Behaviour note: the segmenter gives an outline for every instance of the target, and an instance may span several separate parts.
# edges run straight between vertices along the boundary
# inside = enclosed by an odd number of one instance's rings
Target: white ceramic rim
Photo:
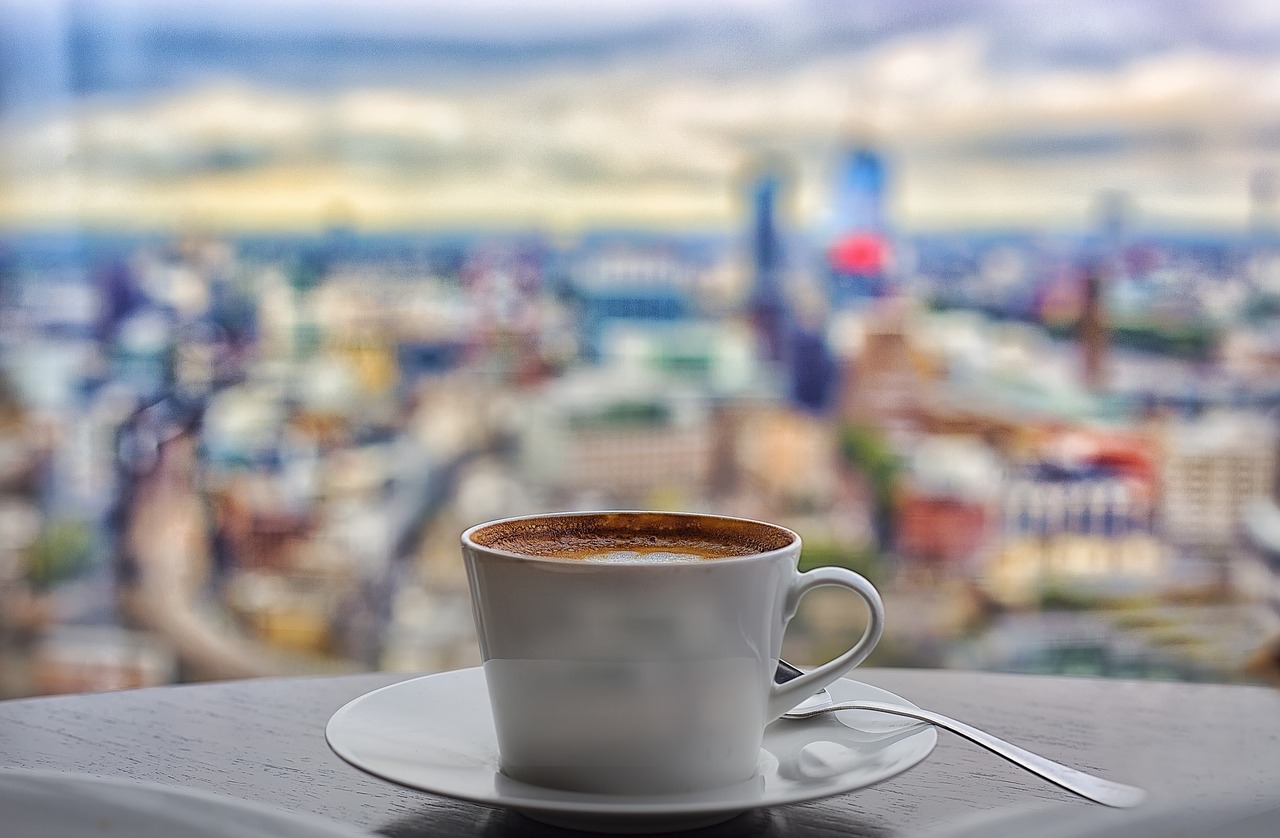
[[[714,559],[713,565],[742,563],[767,560],[793,550],[799,552],[803,546],[800,534],[784,526],[754,519],[708,513],[641,510],[582,510],[570,512],[539,513],[491,520],[471,526],[462,533],[461,540],[466,547],[494,556],[537,563],[568,564],[590,567],[609,572],[645,572],[668,571],[680,565],[639,562],[624,562],[606,563],[584,562],[578,559],[537,556],[500,549],[476,543],[472,537],[475,533],[492,526],[517,523],[525,521],[609,515],[642,515],[712,519],[764,527],[786,534],[792,539],[789,544],[776,549],[739,556],[727,556]]]

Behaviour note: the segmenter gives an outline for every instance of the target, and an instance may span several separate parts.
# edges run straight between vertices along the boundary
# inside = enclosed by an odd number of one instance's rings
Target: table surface
[[[340,677],[263,679],[97,694],[0,702],[0,767],[59,770],[140,780],[209,791],[327,817],[390,836],[531,836],[581,835],[536,824],[515,813],[442,798],[380,781],[346,764],[328,749],[322,732],[330,714],[358,695],[411,676],[373,674]],[[917,670],[859,669],[856,679],[893,691],[923,706],[955,716],[1067,764],[1149,789],[1154,807],[1205,808],[1227,799],[1280,805],[1280,692],[1261,687],[1138,682]],[[992,810],[1023,811],[1040,807],[1061,815],[1097,808],[950,734],[941,731],[937,749],[921,765],[878,786],[818,801],[752,812],[698,835],[749,835],[882,836],[916,835],[990,816]]]

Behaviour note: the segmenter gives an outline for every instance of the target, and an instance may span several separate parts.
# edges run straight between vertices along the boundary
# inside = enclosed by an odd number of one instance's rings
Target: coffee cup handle
[[[822,567],[794,575],[789,593],[784,620],[788,623],[795,614],[802,597],[815,588],[829,586],[843,587],[852,590],[864,600],[869,612],[868,624],[860,640],[851,648],[834,659],[783,684],[772,684],[768,701],[769,720],[772,721],[840,678],[864,660],[870,654],[882,635],[884,619],[884,607],[879,593],[868,580],[851,570],[838,567]]]

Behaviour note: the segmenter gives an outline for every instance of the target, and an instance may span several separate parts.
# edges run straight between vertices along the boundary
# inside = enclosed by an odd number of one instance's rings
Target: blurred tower
[[[1082,306],[1079,330],[1083,376],[1085,386],[1094,391],[1102,389],[1106,385],[1107,370],[1108,333],[1106,319],[1102,270],[1096,262],[1087,266],[1082,275]]]
[[[1098,220],[1102,246],[1107,252],[1116,253],[1123,248],[1132,226],[1133,207],[1131,198],[1128,192],[1118,189],[1103,191],[1098,198]]]
[[[886,235],[886,223],[884,207],[887,178],[885,166],[879,154],[867,148],[854,148],[838,164],[827,237],[828,297],[834,308],[845,308],[882,296],[887,290],[886,270],[889,251]]]
[[[1096,211],[1096,225],[1093,245],[1087,248],[1085,259],[1095,262],[1099,280],[1105,286],[1106,280],[1126,277],[1129,271],[1127,260],[1129,253],[1134,223],[1135,209],[1132,197],[1127,191],[1120,189],[1103,190],[1097,197]]]
[[[486,359],[491,373],[501,381],[529,383],[542,375],[539,345],[541,318],[539,298],[543,285],[543,251],[539,242],[515,241],[507,244],[482,247],[468,256],[460,271],[461,283],[480,314],[481,325],[474,336],[472,350]]]
[[[839,410],[842,419],[853,424],[884,429],[908,429],[916,425],[931,396],[931,381],[918,363],[906,334],[905,312],[901,306],[890,303],[877,310],[874,318],[869,318],[860,353],[855,361],[845,363],[842,377]]]
[[[790,399],[795,406],[813,413],[824,413],[830,405],[836,386],[839,372],[837,364],[827,344],[825,330],[819,322],[806,318],[797,321],[789,337],[789,367]]]
[[[853,148],[846,153],[840,163],[835,179],[832,213],[837,230],[845,232],[857,230],[882,231],[886,225],[884,206],[887,174],[883,160],[876,151],[866,148]]]
[[[1111,189],[1099,193],[1096,206],[1097,222],[1094,244],[1086,249],[1084,269],[1080,276],[1080,317],[1078,323],[1083,383],[1092,392],[1105,388],[1107,381],[1108,329],[1106,310],[1106,286],[1109,279],[1127,274],[1126,253],[1133,224],[1134,207],[1130,193],[1121,189]]]
[[[1280,234],[1280,174],[1275,169],[1263,167],[1252,172],[1249,185],[1250,213],[1249,221],[1252,244],[1255,249],[1276,245]]]
[[[99,321],[97,325],[97,338],[103,343],[114,340],[123,321],[144,303],[144,297],[135,274],[124,261],[117,261],[100,267],[94,273],[94,281],[99,297]]]
[[[777,363],[783,361],[788,330],[789,310],[782,286],[783,272],[783,248],[777,218],[777,198],[782,184],[780,174],[769,168],[751,184],[751,207],[752,211],[751,242],[753,281],[749,303],[749,311],[759,344],[761,357],[766,361]]]

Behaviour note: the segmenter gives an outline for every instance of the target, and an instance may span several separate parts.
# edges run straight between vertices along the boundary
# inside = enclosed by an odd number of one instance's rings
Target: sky
[[[823,21],[827,28],[852,26],[873,36],[888,28],[942,26],[960,21],[1020,31],[1039,44],[1079,41],[1115,45],[1140,32],[1146,41],[1198,37],[1238,46],[1269,40],[1280,28],[1280,14],[1269,0],[1080,0],[1070,4],[1045,0],[913,0],[849,3],[838,0],[605,0],[473,0],[462,4],[446,0],[365,0],[357,4],[335,0],[222,0],[218,3],[200,3],[189,0],[1,0],[0,7],[20,15],[71,13],[107,19],[149,20],[159,25],[237,31],[303,32],[338,31],[349,33],[453,37],[477,40],[532,41],[634,31],[675,22],[703,25],[718,22],[755,23],[801,30]]]
[[[180,210],[212,223],[274,226],[317,223],[336,205],[374,227],[449,222],[731,224],[739,213],[740,174],[764,156],[785,159],[796,175],[795,204],[801,216],[820,216],[830,162],[852,143],[871,143],[891,159],[895,218],[907,226],[1085,225],[1101,191],[1128,190],[1153,224],[1238,227],[1248,221],[1247,182],[1257,169],[1280,165],[1280,3],[1260,0],[1079,0],[1069,3],[1016,0],[907,0],[848,3],[835,0],[598,0],[592,4],[559,0],[364,0],[223,0],[217,4],[171,0],[0,0],[0,164],[11,185],[0,193],[0,224],[52,223],[69,216],[156,224]]]
[[[707,0],[467,0],[218,0],[0,0],[0,80],[0,107],[29,106],[32,92],[70,83],[73,93],[164,88],[214,74],[234,75],[252,83],[343,84],[359,80],[431,85],[453,81],[452,74],[492,77],[555,66],[591,67],[627,61],[653,69],[664,66],[698,74],[769,72],[869,48],[900,37],[970,31],[984,38],[992,69],[1009,75],[1051,69],[1112,69],[1145,56],[1183,49],[1246,57],[1280,56],[1280,4],[1267,0],[1077,0],[1071,3],[1018,0]],[[100,73],[57,68],[108,53]],[[382,66],[362,48],[388,54]],[[419,78],[404,74],[411,64],[424,71]],[[416,52],[416,63],[400,60],[404,52]]]

